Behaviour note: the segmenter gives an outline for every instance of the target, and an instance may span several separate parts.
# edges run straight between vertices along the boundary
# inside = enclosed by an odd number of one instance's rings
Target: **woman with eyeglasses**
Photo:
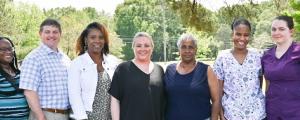
[[[110,105],[110,96],[108,93],[108,91],[114,71],[120,61],[114,56],[109,54],[109,44],[108,33],[105,27],[101,24],[97,22],[93,22],[88,25],[83,31],[79,37],[77,41],[76,48],[76,52],[79,56],[73,60],[69,69],[68,78],[68,82],[69,98],[73,113],[75,113],[70,117],[77,119],[102,120],[111,120]]]
[[[19,89],[19,84],[20,72],[18,68],[16,55],[14,49],[14,45],[10,39],[6,37],[0,37],[0,119],[3,120],[27,120],[28,118],[29,112],[29,108],[27,102],[23,93],[23,90]]]

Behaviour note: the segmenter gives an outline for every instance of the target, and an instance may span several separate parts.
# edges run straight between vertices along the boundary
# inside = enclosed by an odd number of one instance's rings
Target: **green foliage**
[[[293,9],[294,10],[292,14],[293,17],[295,22],[295,28],[296,32],[295,36],[296,40],[300,41],[300,1],[298,0],[290,0],[289,3],[290,5]]]
[[[215,39],[213,40],[216,40],[219,44],[218,48],[221,50],[232,48],[232,44],[231,39],[232,29],[231,31],[230,25],[226,24],[222,24],[220,25],[219,26],[219,27],[215,34]]]
[[[277,13],[273,11],[276,11],[276,7],[273,4],[275,3],[271,2],[264,2],[259,5],[259,7],[264,8],[270,8],[268,9],[264,9],[261,13],[257,18],[256,22],[254,20],[253,23],[255,22],[255,24],[252,25],[254,25],[255,29],[253,37],[254,38],[251,43],[250,46],[256,48],[261,49],[265,49],[270,47],[273,43],[270,36],[271,34],[271,22],[277,15]]]
[[[177,14],[179,14],[181,19],[182,19],[183,23],[189,27],[195,28],[196,30],[201,31],[211,32],[214,31],[214,24],[215,20],[213,19],[212,14],[213,12],[207,9],[200,4],[199,4],[195,2],[196,1],[192,2],[188,0],[166,0],[168,4],[176,13]]]
[[[177,46],[173,46],[176,41],[177,40],[173,38],[178,38],[179,35],[185,31],[183,25],[182,25],[179,17],[175,14],[166,6],[164,6],[164,1],[154,0],[127,0],[122,4],[120,4],[117,8],[115,12],[116,32],[125,43],[125,45],[123,48],[124,59],[128,60],[133,58],[133,52],[131,47],[132,39],[135,33],[142,31],[147,32],[152,35],[154,42],[155,46],[152,58],[156,61],[163,61],[163,47],[164,35],[167,39],[168,44],[167,55],[168,60],[175,60],[175,55],[171,53],[178,50],[174,48]],[[164,32],[164,24],[166,29],[165,35]],[[165,14],[165,20],[164,16]]]
[[[230,23],[237,17],[243,17],[249,19],[252,25],[253,38],[249,44],[249,47],[261,48],[264,49],[269,47],[272,43],[270,36],[270,27],[272,19],[278,15],[285,14],[292,15],[295,21],[295,26],[296,32],[295,36],[296,40],[300,40],[300,4],[299,0],[275,0],[267,1],[256,4],[248,0],[248,3],[233,5],[228,5],[223,7],[217,11],[213,12],[205,8],[194,0],[125,0],[125,2],[117,7],[114,17],[102,11],[98,12],[95,8],[88,7],[81,10],[78,10],[72,7],[55,8],[48,10],[40,10],[37,6],[24,3],[15,4],[10,0],[0,0],[0,35],[10,37],[16,45],[17,58],[22,59],[33,49],[38,46],[40,42],[38,33],[40,24],[44,19],[49,17],[58,19],[62,25],[62,35],[60,48],[72,58],[76,56],[74,52],[76,40],[84,28],[90,23],[96,21],[102,23],[108,28],[110,41],[110,52],[118,57],[128,60],[133,58],[133,51],[131,47],[132,39],[135,33],[141,31],[145,31],[152,35],[155,46],[154,51],[152,56],[154,61],[162,61],[164,57],[164,40],[167,44],[167,60],[174,60],[178,57],[177,53],[178,49],[176,43],[179,36],[186,31],[195,35],[198,41],[198,45],[197,58],[202,59],[214,59],[218,51],[224,49],[232,48]]]
[[[218,22],[224,24],[228,24],[230,25],[234,19],[241,17],[245,18],[251,21],[255,21],[257,17],[261,14],[261,11],[265,8],[262,8],[258,5],[249,3],[245,3],[245,4],[238,5],[240,4],[230,6],[226,6],[221,8],[220,9],[217,13],[216,15],[218,18]]]
[[[15,32],[17,31],[15,26],[12,20],[13,19],[13,15],[9,14],[11,13],[13,9],[12,4],[9,0],[0,0],[0,27],[1,25],[0,30],[0,34],[1,36],[5,36],[13,34],[17,33]]]
[[[13,20],[15,27],[16,25],[17,30],[15,34],[11,34],[12,38],[14,38],[14,41],[16,45],[17,58],[22,59],[33,49],[38,46],[39,42],[38,32],[39,30],[39,25],[44,18],[43,12],[36,6],[22,3],[21,3],[16,6],[15,5],[10,13],[13,17],[12,22]]]
[[[289,5],[295,10],[296,10],[300,11],[300,1],[298,0],[289,0]]]
[[[62,36],[60,44],[60,48],[67,53],[67,55],[74,59],[75,55],[75,45],[77,38],[86,25],[92,22],[96,21],[101,23],[107,26],[110,34],[110,39],[111,43],[110,52],[118,57],[122,57],[121,53],[122,49],[120,49],[123,45],[122,40],[118,38],[115,32],[113,31],[114,27],[113,18],[103,12],[97,12],[95,8],[85,8],[82,10],[77,10],[71,7],[60,8],[56,8],[48,10],[41,10],[36,6],[23,3],[14,4],[8,0],[0,0],[0,15],[1,13],[0,22],[0,35],[4,35],[10,37],[16,45],[16,50],[18,59],[22,59],[33,49],[37,47],[40,42],[38,32],[40,23],[46,18],[54,18],[59,20],[62,26]]]
[[[113,29],[114,25],[112,22],[111,24],[112,18],[108,15],[102,12],[97,12],[95,8],[90,8],[90,7],[82,9],[83,10],[77,10],[74,8],[70,7],[66,7],[64,8],[56,8],[45,12],[46,16],[48,16],[54,18],[59,19],[62,25],[63,35],[62,33],[62,38],[60,43],[60,47],[64,50],[69,57],[73,58],[76,56],[75,51],[75,47],[76,41],[79,36],[83,30],[89,23],[94,22],[98,22],[105,25],[110,33],[109,36],[111,42],[110,47],[110,52],[118,57],[122,57],[120,46],[121,48],[123,45],[122,40],[118,38],[116,34],[112,31],[109,29]]]
[[[213,36],[212,36],[206,32],[198,31],[197,30],[192,28],[193,29],[188,29],[188,33],[190,33],[196,38],[197,42],[197,49],[196,58],[199,59],[205,59],[209,57],[207,56],[214,57],[212,54],[214,54],[212,50],[208,47],[212,47],[213,46],[208,46],[211,44],[207,44],[214,39]]]

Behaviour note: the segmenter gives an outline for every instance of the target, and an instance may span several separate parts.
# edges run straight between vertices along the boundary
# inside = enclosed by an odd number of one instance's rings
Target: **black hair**
[[[248,27],[251,32],[251,25],[249,21],[247,19],[243,18],[238,18],[234,20],[231,25],[231,30],[233,31],[238,25],[242,24],[248,26]]]
[[[294,25],[293,18],[289,16],[283,15],[279,16],[278,16],[273,20],[282,20],[286,22],[289,29],[293,29],[294,27]]]
[[[4,70],[1,65],[0,68],[0,74],[2,74],[8,82],[9,82],[13,85],[12,86],[17,90],[13,92],[6,92],[2,94],[12,95],[18,93],[16,92],[21,92],[24,90],[19,89],[18,85],[17,85],[13,79],[14,78],[5,71]],[[11,51],[13,52],[13,58],[12,62],[9,63],[9,65],[17,75],[18,73],[19,75],[20,71],[18,67],[18,64],[16,55],[15,51]],[[14,48],[14,44],[13,44],[12,40],[11,40],[7,37],[0,37],[0,41],[7,40],[8,40],[12,47]]]
[[[18,64],[16,54],[14,50],[13,53],[13,59],[11,63],[9,63],[10,67],[15,71],[13,72],[20,72],[19,67],[18,69]],[[12,46],[14,49],[14,45],[12,41],[13,40],[11,40],[7,37],[0,37],[0,40],[8,40],[9,42]],[[0,68],[1,69],[2,69],[1,65]]]
[[[49,18],[45,19],[41,24],[40,27],[40,31],[38,32],[42,32],[43,31],[43,27],[46,26],[53,26],[58,28],[60,33],[62,32],[60,23],[56,20],[51,18]]]

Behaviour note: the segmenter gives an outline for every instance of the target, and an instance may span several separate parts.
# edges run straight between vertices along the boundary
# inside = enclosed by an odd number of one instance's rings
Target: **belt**
[[[42,108],[42,110],[50,112],[55,113],[68,114],[69,112],[68,108],[67,110],[57,109],[46,108]]]

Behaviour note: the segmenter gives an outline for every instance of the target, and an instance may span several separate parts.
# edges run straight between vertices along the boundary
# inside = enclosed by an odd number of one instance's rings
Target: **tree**
[[[14,23],[15,28],[17,29],[15,33],[11,34],[12,38],[13,38],[16,45],[16,49],[18,59],[23,59],[31,50],[38,46],[38,45],[40,41],[38,36],[39,26],[42,21],[45,17],[42,11],[36,6],[23,3],[20,3],[15,6],[13,6],[12,10],[9,14],[14,18],[10,20]]]
[[[210,48],[209,47],[210,44],[209,43],[214,40],[213,36],[206,32],[200,31],[199,31],[195,28],[190,28],[186,31],[189,33],[193,35],[197,41],[197,49],[196,58],[199,59],[205,59],[205,60],[210,57],[215,57],[210,55],[212,55],[212,52]]]
[[[133,53],[131,47],[132,39],[135,33],[142,31],[147,32],[153,37],[154,42],[155,46],[154,51],[152,56],[153,60],[158,61],[163,61],[163,37],[164,33],[163,27],[165,26],[166,30],[165,35],[169,38],[167,43],[175,43],[173,38],[177,38],[184,31],[184,27],[180,22],[180,18],[175,14],[166,6],[162,9],[161,1],[155,0],[126,0],[124,3],[118,6],[115,12],[115,16],[114,16],[116,23],[116,32],[125,43],[125,45],[123,48],[124,59],[128,60],[133,58]],[[170,59],[173,59],[169,56],[173,57],[173,53],[169,48],[168,54]],[[165,11],[165,25],[163,23],[163,15]],[[174,47],[167,46],[172,49],[172,51]]]
[[[0,27],[1,25],[0,30],[0,35],[2,36],[6,36],[10,35],[15,34],[17,30],[12,20],[13,20],[13,15],[11,14],[13,10],[12,3],[10,0],[0,0]]]
[[[293,19],[294,17],[295,25],[296,34],[295,36],[296,40],[300,41],[300,1],[298,0],[290,0],[290,1],[289,3],[292,8],[293,8],[294,12],[292,13]]]
[[[232,48],[231,36],[232,32],[230,31],[232,31],[230,27],[230,25],[226,24],[221,24],[218,30],[216,31],[215,36],[215,40],[219,42],[220,44],[219,49],[221,50],[228,49]]]
[[[120,46],[121,48],[123,45],[122,40],[118,38],[114,31],[110,31],[111,28],[113,30],[114,25],[113,20],[109,15],[104,13],[105,12],[97,12],[95,8],[90,8],[90,7],[82,9],[83,10],[76,10],[75,8],[69,7],[65,7],[63,8],[59,8],[51,9],[48,11],[44,11],[47,17],[48,16],[54,18],[59,19],[61,23],[63,31],[62,38],[60,43],[60,47],[64,50],[69,57],[73,58],[76,56],[75,51],[75,47],[76,41],[79,36],[83,30],[89,23],[94,22],[98,22],[106,26],[109,32],[110,43],[110,52],[118,57],[122,57]]]
[[[236,19],[241,17],[244,18],[248,19],[250,21],[256,21],[257,18],[261,13],[264,8],[261,8],[259,4],[249,3],[245,3],[243,4],[238,4],[229,6],[229,5],[223,7],[219,9],[216,15],[218,18],[218,23],[226,24],[231,25],[232,21],[234,21]]]
[[[212,17],[213,12],[207,9],[200,4],[197,3],[196,0],[192,0],[194,1],[192,2],[188,0],[166,0],[168,4],[176,13],[177,15],[178,13],[183,22],[183,24],[187,25],[189,27],[195,28],[196,30],[201,31],[211,32],[215,30],[214,27],[215,29],[214,23],[215,21]]]
[[[253,37],[253,39],[250,46],[251,46],[255,48],[262,49],[266,49],[273,45],[273,43],[270,36],[271,36],[271,21],[276,17],[276,13],[272,11],[276,11],[276,9],[273,4],[272,2],[265,2],[259,5],[261,7],[267,8],[269,9],[264,9],[259,16],[258,15],[257,22],[253,25],[255,25],[255,29]]]

